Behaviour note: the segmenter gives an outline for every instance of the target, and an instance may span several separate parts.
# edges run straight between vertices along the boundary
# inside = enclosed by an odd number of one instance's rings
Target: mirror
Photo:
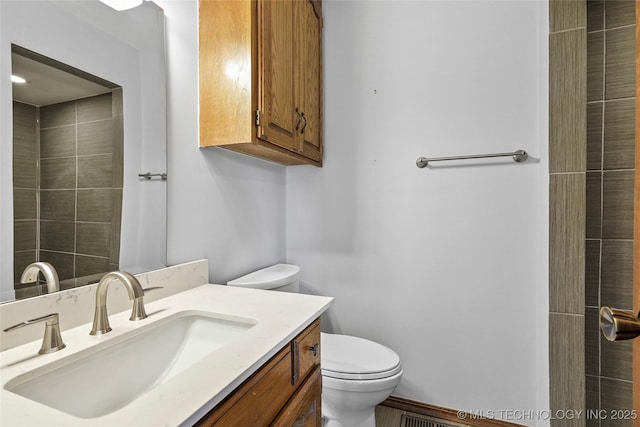
[[[148,1],[133,9],[118,12],[97,1],[4,1],[0,2],[1,59],[0,82],[1,117],[0,186],[2,202],[0,210],[0,302],[38,294],[47,288],[33,286],[13,291],[25,265],[33,261],[49,261],[58,271],[62,289],[96,282],[105,271],[120,269],[135,273],[164,267],[166,263],[166,182],[159,177],[149,180],[139,177],[140,173],[164,173],[166,169],[166,105],[165,82],[164,15],[158,6]],[[55,91],[50,87],[35,91],[51,99],[30,99],[10,82],[11,73],[33,65],[71,74],[64,80],[83,78],[72,84],[55,83]],[[27,105],[39,115],[36,128],[38,149],[37,187],[24,188],[24,151],[20,144],[14,145],[14,135],[21,135],[20,122]],[[73,106],[77,119],[68,129],[54,126],[47,119],[62,106]],[[109,117],[94,117],[81,122],[83,104],[93,105],[93,114],[110,106]],[[72,180],[73,184],[50,183],[51,170]],[[64,143],[51,136],[66,133],[72,136],[65,153]],[[101,130],[112,139],[89,133],[90,128]],[[71,86],[72,94],[57,90],[66,85]],[[66,164],[72,165],[73,173],[64,173]],[[29,219],[25,218],[25,199],[28,203]],[[90,141],[90,145],[81,145],[82,140]]]

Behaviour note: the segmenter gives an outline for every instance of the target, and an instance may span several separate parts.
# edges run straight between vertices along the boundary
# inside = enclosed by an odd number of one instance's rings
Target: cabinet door
[[[300,141],[299,145],[303,155],[317,161],[322,161],[322,146],[321,142],[322,132],[322,17],[321,2],[312,0],[296,1],[296,22],[298,41],[296,48],[297,68],[297,95],[300,110],[304,113],[303,123],[298,136]]]
[[[259,84],[259,109],[261,113],[260,122],[258,129],[258,138],[292,151],[298,151],[295,127],[297,123],[295,99],[295,89],[294,80],[295,76],[294,23],[294,6],[295,0],[257,0],[259,37],[258,44],[259,70],[258,74]]]
[[[271,425],[274,427],[322,427],[321,402],[321,370],[318,366],[314,372],[310,375],[300,389],[294,395],[287,405],[283,409]]]

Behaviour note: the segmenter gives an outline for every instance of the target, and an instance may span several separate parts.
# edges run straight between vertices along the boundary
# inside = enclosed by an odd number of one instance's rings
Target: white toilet
[[[392,350],[380,344],[364,339],[352,336],[321,333],[322,401],[322,412],[325,419],[325,427],[375,427],[375,406],[386,399],[394,390],[401,380],[402,372],[399,356]],[[287,264],[278,264],[254,272],[231,281],[227,285],[298,293],[299,288],[300,267]]]

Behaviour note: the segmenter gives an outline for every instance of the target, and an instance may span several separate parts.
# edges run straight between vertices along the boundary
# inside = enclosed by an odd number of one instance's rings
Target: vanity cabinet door
[[[320,320],[317,319],[290,342],[248,379],[197,423],[198,427],[208,426],[225,427],[264,427],[272,425],[283,426],[321,426],[321,378],[319,344],[320,336]]]
[[[273,427],[322,427],[321,402],[321,368],[317,367],[300,388],[272,424]]]
[[[210,426],[223,427],[254,427],[267,426],[276,416],[286,404],[295,388],[291,385],[291,373],[290,352],[288,346],[275,356],[255,374],[219,405],[197,423],[198,427]]]

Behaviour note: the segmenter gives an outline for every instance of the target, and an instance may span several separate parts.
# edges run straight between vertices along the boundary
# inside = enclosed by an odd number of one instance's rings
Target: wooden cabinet
[[[321,1],[309,0],[199,0],[199,85],[200,107],[200,147],[218,146],[287,165],[304,164],[322,165],[322,11]]]
[[[196,425],[223,427],[229,426],[246,427],[272,426],[289,427],[295,426],[314,427],[321,427],[320,324],[318,319],[307,328],[273,357],[262,367],[200,421]]]

